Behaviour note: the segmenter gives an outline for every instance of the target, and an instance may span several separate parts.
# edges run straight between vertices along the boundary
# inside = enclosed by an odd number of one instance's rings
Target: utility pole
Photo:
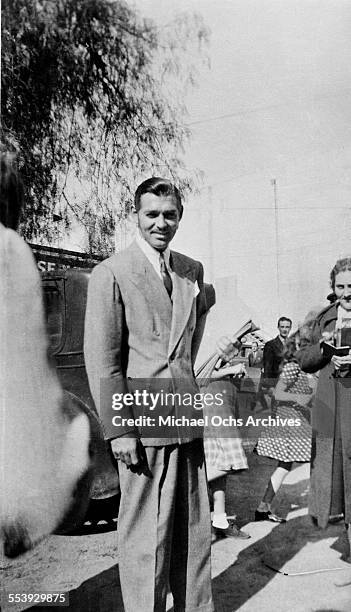
[[[208,246],[209,268],[209,276],[212,283],[214,280],[215,269],[214,262],[213,233],[214,233],[213,214],[213,199],[212,186],[208,186],[208,200],[207,204],[208,216]]]
[[[275,235],[276,257],[276,272],[277,294],[277,299],[278,315],[280,315],[280,285],[279,262],[279,226],[278,209],[277,186],[277,181],[274,177],[271,181],[271,185],[273,186],[274,202],[275,226]]]

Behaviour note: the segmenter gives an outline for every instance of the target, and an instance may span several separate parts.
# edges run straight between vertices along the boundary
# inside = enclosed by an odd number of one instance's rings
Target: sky
[[[189,197],[185,205],[185,214],[173,244],[175,248],[204,262],[206,279],[220,288],[217,315],[218,329],[232,331],[242,320],[242,302],[247,303],[249,316],[256,316],[261,327],[274,334],[278,314],[290,315],[296,326],[312,308],[324,303],[329,289],[329,272],[338,258],[351,253],[351,3],[347,0],[197,0],[136,0],[129,2],[144,16],[153,18],[160,27],[168,23],[176,12],[199,12],[211,32],[208,50],[210,68],[200,68],[197,86],[186,97],[187,119],[192,135],[185,152],[185,164],[203,171],[200,195]],[[232,303],[233,311],[229,314],[223,298]],[[235,315],[235,298],[241,305]]]

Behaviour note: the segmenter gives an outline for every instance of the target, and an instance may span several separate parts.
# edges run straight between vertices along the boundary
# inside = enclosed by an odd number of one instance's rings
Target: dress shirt
[[[136,235],[136,242],[152,265],[160,279],[163,281],[161,273],[160,262],[160,252],[153,248],[141,235],[139,230]],[[163,253],[166,267],[170,275],[172,275],[172,271],[170,267],[170,250],[168,246]]]
[[[345,310],[342,306],[338,306],[337,311],[337,316],[336,329],[340,329],[343,327],[348,327],[350,324],[351,315],[351,311],[349,311]]]

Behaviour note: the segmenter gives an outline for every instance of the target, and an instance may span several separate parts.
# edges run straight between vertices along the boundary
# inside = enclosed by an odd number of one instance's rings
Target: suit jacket
[[[284,346],[280,339],[279,334],[277,337],[267,342],[264,347],[263,354],[263,382],[264,386],[269,387],[275,386],[279,377],[284,353]]]
[[[249,367],[250,366],[251,367],[262,368],[263,362],[263,351],[259,348],[256,352],[252,351],[251,350],[248,356]]]
[[[143,438],[144,427],[137,428],[129,424],[116,428],[111,421],[111,394],[124,393],[133,388],[134,381],[142,379],[142,387],[152,390],[157,382],[167,392],[198,393],[193,367],[198,347],[201,339],[207,307],[203,282],[203,269],[201,263],[174,251],[171,252],[173,289],[172,293],[173,307],[162,281],[138,245],[134,243],[124,251],[114,255],[94,268],[89,283],[85,327],[84,352],[90,387],[96,406],[102,420],[106,438],[113,438],[132,432]],[[150,438],[150,428],[143,443],[149,447],[188,441],[199,434],[184,436],[184,430],[175,429],[164,437]],[[149,409],[132,406],[123,408],[123,417],[153,416]],[[177,409],[173,407],[173,415],[177,414]]]

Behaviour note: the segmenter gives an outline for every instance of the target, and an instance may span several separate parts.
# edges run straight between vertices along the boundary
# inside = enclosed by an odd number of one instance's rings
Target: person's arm
[[[129,465],[135,465],[139,462],[138,443],[138,429],[130,425],[114,427],[112,419],[115,414],[128,418],[133,418],[132,407],[123,405],[123,409],[118,411],[112,411],[112,397],[115,393],[121,396],[128,391],[122,366],[123,334],[125,330],[124,307],[117,282],[111,269],[102,263],[93,270],[89,283],[85,323],[84,347],[85,363],[91,392],[97,409],[103,424],[105,438],[113,441],[111,445],[115,456]],[[113,439],[118,436],[119,443]]]
[[[202,265],[199,261],[199,267],[197,279],[198,286],[200,291],[197,297],[197,317],[196,324],[192,339],[191,353],[193,366],[194,366],[198,351],[200,346],[204,331],[208,310],[205,289],[203,279],[204,274]]]
[[[221,367],[217,370],[213,370],[211,377],[213,379],[220,379],[227,376],[239,377],[239,378],[243,377],[246,373],[245,367],[243,363],[239,363],[234,365],[225,365]]]
[[[124,309],[118,285],[111,269],[106,264],[100,264],[92,272],[89,282],[85,320],[84,343],[84,352],[85,362],[90,388],[95,404],[104,426],[108,438],[115,437],[115,431],[111,423],[111,404],[112,400],[109,392],[122,393],[127,392],[122,367],[122,349],[124,318]]]
[[[312,393],[312,388],[310,394],[304,393],[292,393],[286,391],[286,384],[283,380],[279,379],[275,388],[274,396],[277,401],[293,401],[302,406],[307,406],[311,401],[313,396]]]
[[[274,377],[274,359],[275,357],[274,350],[271,343],[269,341],[264,347],[263,355],[264,373],[264,379],[267,385],[271,387],[270,382]]]
[[[293,401],[302,406],[306,406],[311,402],[313,391],[311,386],[309,393],[293,392],[287,390],[295,384],[299,377],[301,372],[299,365],[293,362],[285,365],[281,373],[274,391],[274,396],[277,401]]]
[[[324,338],[327,339],[320,326],[320,322],[316,320],[313,326],[310,338],[301,338],[301,347],[296,356],[302,370],[308,373],[314,373],[326,366],[330,360],[324,356],[321,344]]]

